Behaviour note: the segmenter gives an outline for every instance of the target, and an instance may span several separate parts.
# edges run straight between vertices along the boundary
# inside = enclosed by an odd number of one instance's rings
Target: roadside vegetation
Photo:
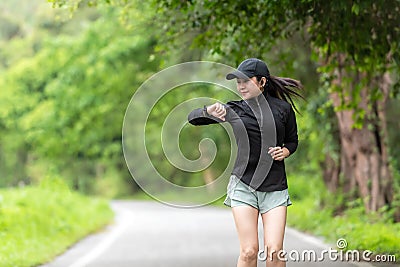
[[[0,190],[0,266],[8,266],[23,267],[34,266],[51,260],[70,246],[87,235],[100,230],[112,221],[113,215],[107,200],[87,196],[71,191],[61,179],[47,178],[42,181],[40,185]]]

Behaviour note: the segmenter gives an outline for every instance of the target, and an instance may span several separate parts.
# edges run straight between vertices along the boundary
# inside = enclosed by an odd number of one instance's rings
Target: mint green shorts
[[[288,189],[280,191],[266,192],[256,191],[244,183],[238,178],[234,174],[230,178],[227,188],[227,196],[224,202],[225,205],[231,207],[241,206],[245,205],[254,207],[254,208],[258,209],[261,214],[265,213],[274,208],[280,206],[289,206],[292,204],[288,193]]]

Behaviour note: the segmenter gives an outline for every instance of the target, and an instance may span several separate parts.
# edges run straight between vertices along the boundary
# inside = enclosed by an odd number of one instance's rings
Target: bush
[[[113,214],[106,200],[90,198],[71,191],[61,179],[53,178],[46,178],[39,186],[0,190],[0,237],[2,245],[0,247],[0,266],[30,266],[37,265],[50,260],[69,246],[88,234],[102,228],[112,219]]]

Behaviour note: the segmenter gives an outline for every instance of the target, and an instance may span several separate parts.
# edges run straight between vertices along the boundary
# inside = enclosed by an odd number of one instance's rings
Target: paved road
[[[104,231],[84,239],[54,261],[41,267],[193,267],[230,267],[235,266],[239,251],[239,245],[230,208],[223,209],[215,207],[207,207],[192,209],[182,209],[170,207],[156,202],[136,201],[113,201],[112,206],[116,213],[115,222]],[[285,239],[285,250],[295,257],[296,254],[290,251],[297,250],[300,254],[305,250],[315,250],[318,256],[322,250],[330,248],[319,240],[291,229],[287,228]],[[367,264],[354,264],[330,261],[327,255],[325,262],[300,262],[288,261],[287,267],[324,266],[352,267],[357,266],[372,266]],[[259,261],[258,266],[265,266],[265,262]],[[263,247],[261,239],[259,247]]]

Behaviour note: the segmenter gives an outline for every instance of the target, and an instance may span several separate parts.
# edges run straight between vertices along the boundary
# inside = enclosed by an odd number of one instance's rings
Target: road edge
[[[322,249],[328,249],[334,246],[325,243],[322,237],[318,237],[307,233],[302,232],[292,227],[286,227],[286,233],[289,233],[296,236],[300,239],[312,244],[313,245]],[[358,267],[374,267],[373,265],[368,262],[362,261],[356,262],[358,261],[351,261],[353,262],[348,262]]]

